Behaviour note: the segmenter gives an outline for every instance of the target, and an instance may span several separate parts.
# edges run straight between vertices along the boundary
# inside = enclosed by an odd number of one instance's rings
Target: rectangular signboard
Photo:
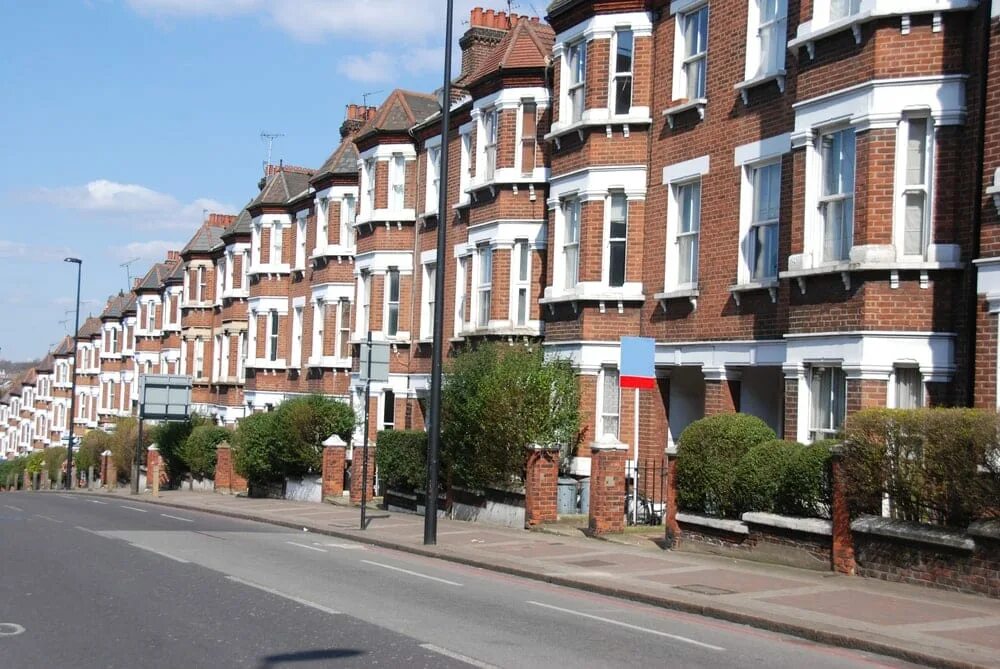
[[[187,420],[190,416],[192,381],[191,376],[171,375],[141,375],[140,380],[140,402],[139,406],[140,418],[158,420]]]
[[[371,379],[368,378],[368,365],[369,345],[366,341],[360,345],[360,378],[364,381],[369,380],[375,382],[388,382],[389,368],[390,345],[388,342],[378,341],[374,341],[370,343],[371,353]]]
[[[655,342],[653,338],[639,337],[622,337],[620,347],[620,368],[619,383],[622,388],[652,389],[656,387],[655,368]]]

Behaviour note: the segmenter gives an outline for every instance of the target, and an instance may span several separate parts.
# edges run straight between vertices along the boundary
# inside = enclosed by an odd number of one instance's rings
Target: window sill
[[[810,23],[800,25],[798,33],[795,38],[789,40],[787,45],[789,49],[795,49],[805,46],[811,59],[815,58],[815,43],[818,41],[849,29],[852,31],[856,44],[861,44],[861,25],[875,17],[872,11],[864,11],[829,23],[814,30]]]
[[[289,367],[284,359],[280,359],[272,361],[268,360],[252,359],[248,359],[244,365],[248,368],[279,371],[280,370],[285,370]]]
[[[885,262],[854,262],[846,261],[824,264],[817,267],[806,268],[779,272],[779,279],[796,279],[801,295],[806,293],[806,279],[811,276],[817,276],[835,274],[840,274],[846,290],[850,290],[851,283],[850,274],[860,272],[890,272],[890,287],[898,288],[899,283],[898,272],[903,271],[920,271],[920,288],[929,288],[929,271],[947,271],[960,270],[964,268],[964,263],[955,261],[902,261]]]
[[[744,106],[749,105],[749,92],[751,89],[763,86],[771,82],[776,82],[779,92],[784,93],[785,89],[786,71],[782,69],[775,72],[761,75],[739,82],[733,88],[740,93]]]
[[[707,98],[698,98],[691,100],[683,100],[676,104],[662,111],[662,115],[667,118],[668,124],[671,129],[675,128],[676,117],[692,110],[696,110],[701,120],[704,120],[707,103]]]
[[[416,217],[415,209],[411,208],[406,208],[402,209],[380,209],[376,210],[366,217],[358,216],[355,222],[355,227],[362,225],[372,225],[380,223],[405,222],[410,222],[415,221]]]
[[[541,335],[541,329],[537,326],[514,326],[501,322],[485,326],[478,326],[464,329],[459,332],[459,337],[457,341],[470,337],[507,337],[511,338],[518,337],[536,337]],[[432,340],[425,340],[425,343],[432,343]]]
[[[765,280],[747,282],[730,286],[729,290],[733,297],[738,307],[742,298],[742,294],[747,292],[764,291],[768,291],[772,303],[776,303],[777,299],[777,293],[779,282],[777,278]]]
[[[313,261],[329,257],[353,257],[355,254],[355,246],[345,246],[339,245],[327,245],[324,247],[318,247],[313,249],[309,259]]]
[[[334,356],[324,356],[320,358],[311,358],[306,362],[306,367],[311,368],[348,368],[352,367],[352,358],[342,358]]]
[[[654,294],[653,298],[659,302],[662,309],[666,310],[666,302],[673,300],[686,299],[690,301],[693,309],[697,309],[697,301],[700,294],[700,289],[696,286],[688,286],[690,287],[679,288],[672,290]]]
[[[625,303],[645,303],[645,295],[641,293],[641,288],[637,291],[618,290],[605,286],[599,286],[595,289],[585,285],[581,285],[576,288],[555,294],[551,293],[549,288],[546,289],[546,295],[539,300],[539,304],[548,306],[551,315],[554,311],[555,305],[568,303],[573,305],[574,311],[578,311],[578,304],[582,302],[598,303],[601,313],[605,313],[607,303],[616,304],[618,312],[622,314]]]
[[[610,136],[613,126],[623,126],[623,136],[628,137],[630,126],[643,126],[652,124],[652,119],[645,107],[640,109],[646,113],[632,113],[624,115],[609,114],[607,110],[585,110],[584,114],[587,118],[564,125],[557,122],[552,125],[550,132],[543,136],[544,141],[555,141],[557,149],[561,148],[561,138],[569,134],[577,133],[582,143],[584,137],[584,133],[588,128],[604,127],[606,134]],[[601,111],[605,112],[603,117],[597,114]]]
[[[259,264],[251,267],[248,271],[248,276],[267,275],[289,274],[291,270],[290,267],[286,262],[282,264]]]

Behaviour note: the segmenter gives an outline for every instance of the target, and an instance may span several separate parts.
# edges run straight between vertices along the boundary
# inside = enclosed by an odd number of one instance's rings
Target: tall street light
[[[424,545],[435,545],[437,530],[438,470],[440,446],[440,433],[442,370],[444,323],[444,303],[446,246],[448,178],[448,170],[452,53],[453,0],[447,0],[446,16],[444,76],[441,104],[441,139],[439,192],[435,278],[435,296],[433,320],[433,334],[429,430],[427,464],[428,470],[424,525]]]
[[[78,269],[75,316],[75,326],[73,332],[73,346],[71,388],[71,406],[68,420],[69,424],[67,454],[67,476],[66,489],[70,491],[73,487],[73,451],[76,393],[76,381],[78,357],[78,342],[81,276],[82,272],[82,259],[67,256],[63,261],[76,264]]]

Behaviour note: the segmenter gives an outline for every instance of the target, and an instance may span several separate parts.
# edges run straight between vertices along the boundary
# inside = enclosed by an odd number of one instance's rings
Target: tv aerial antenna
[[[130,260],[120,264],[120,267],[124,268],[126,273],[126,290],[131,290],[131,280],[130,267],[133,263],[138,262],[142,258],[137,257]]]
[[[362,93],[363,105],[367,111],[368,105],[367,101],[370,96],[379,94],[383,92],[383,90],[378,90]]]
[[[265,164],[265,175],[267,170],[267,169],[271,164],[273,144],[274,140],[286,136],[282,133],[261,131],[260,135],[261,141],[267,143],[267,156]]]

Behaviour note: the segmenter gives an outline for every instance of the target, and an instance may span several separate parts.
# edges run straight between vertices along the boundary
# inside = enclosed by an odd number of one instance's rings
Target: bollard
[[[91,492],[95,489],[94,482],[94,466],[92,465],[88,467],[87,480],[88,484],[88,488]]]

